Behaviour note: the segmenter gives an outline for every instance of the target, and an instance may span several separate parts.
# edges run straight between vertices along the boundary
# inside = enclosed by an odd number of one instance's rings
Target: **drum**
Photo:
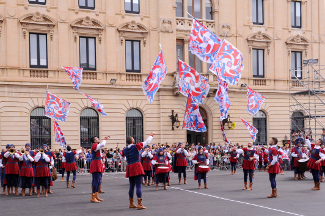
[[[308,163],[309,158],[307,159],[302,159],[298,160],[299,168],[300,171],[303,172],[310,170],[309,169],[307,165]]]
[[[168,173],[169,171],[169,167],[162,166],[158,166],[160,167],[157,167],[157,173]]]
[[[210,167],[209,166],[205,166],[201,165],[197,167],[197,173],[206,173],[210,171]]]

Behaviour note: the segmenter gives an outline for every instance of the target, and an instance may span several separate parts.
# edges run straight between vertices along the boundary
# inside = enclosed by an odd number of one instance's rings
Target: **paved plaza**
[[[12,215],[46,215],[50,216],[61,215],[135,215],[197,215],[240,215],[244,216],[263,215],[322,215],[322,208],[325,198],[325,184],[321,184],[322,191],[313,191],[310,189],[314,186],[311,175],[307,172],[307,179],[302,181],[293,181],[293,172],[288,171],[283,175],[277,175],[278,189],[278,198],[269,199],[265,197],[271,193],[267,172],[256,172],[252,191],[245,191],[241,190],[243,186],[243,173],[240,169],[235,176],[231,176],[229,171],[210,171],[208,174],[208,183],[209,189],[197,189],[197,181],[193,181],[193,172],[188,172],[188,185],[178,185],[177,175],[171,174],[171,180],[172,186],[165,192],[161,186],[157,192],[154,186],[147,187],[143,187],[143,202],[147,209],[145,210],[128,209],[128,179],[124,178],[125,173],[109,173],[104,175],[102,187],[105,193],[99,195],[104,201],[100,203],[90,203],[90,189],[91,175],[87,174],[77,176],[76,189],[68,188],[67,190],[65,182],[56,181],[52,190],[54,193],[47,198],[43,197],[37,199],[35,195],[26,197],[11,195],[8,197],[4,195],[0,195],[0,202],[1,216]]]

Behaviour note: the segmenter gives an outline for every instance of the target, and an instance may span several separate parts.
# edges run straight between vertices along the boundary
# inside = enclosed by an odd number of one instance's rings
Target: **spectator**
[[[116,170],[117,173],[119,167],[119,163],[121,156],[118,150],[119,149],[116,149],[113,155],[114,162]]]
[[[121,155],[121,170],[122,172],[126,172],[126,157],[124,156],[123,158]],[[123,149],[124,151],[124,148]]]

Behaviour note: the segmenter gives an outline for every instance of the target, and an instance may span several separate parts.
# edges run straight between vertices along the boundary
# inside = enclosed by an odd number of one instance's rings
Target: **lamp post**
[[[174,130],[174,126],[175,124],[176,128],[179,128],[180,124],[180,121],[178,119],[178,114],[175,114],[174,116],[174,110],[171,110],[172,113],[173,114],[169,116],[172,121],[172,130]]]

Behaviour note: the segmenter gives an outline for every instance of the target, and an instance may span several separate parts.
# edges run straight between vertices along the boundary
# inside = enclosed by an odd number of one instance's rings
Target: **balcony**
[[[176,17],[176,30],[179,31],[191,31],[192,25],[192,18],[178,17]],[[198,21],[199,21],[210,30],[210,31],[215,32],[215,21],[213,20],[203,20],[199,19]]]

